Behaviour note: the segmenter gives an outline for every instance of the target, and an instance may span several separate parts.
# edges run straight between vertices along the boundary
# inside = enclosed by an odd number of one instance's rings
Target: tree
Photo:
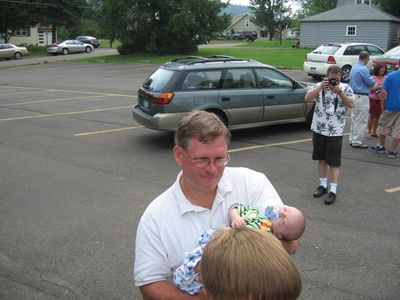
[[[373,3],[374,4],[378,5],[382,10],[392,15],[400,18],[400,2],[397,0],[374,0]]]
[[[97,7],[101,4],[101,0],[27,0],[23,1],[5,0],[0,0],[0,33],[7,42],[15,30],[29,27],[39,23],[48,25],[52,24],[52,37],[53,41],[57,41],[57,30],[58,26],[63,25],[69,29],[85,20],[89,20],[90,12],[95,6]],[[92,28],[96,25],[87,21],[85,28]]]
[[[163,53],[188,53],[197,49],[197,37],[210,35],[214,32],[222,31],[227,25],[227,16],[219,16],[220,9],[227,5],[218,0],[113,0],[104,1],[103,11],[104,17],[103,24],[109,24],[110,28],[109,32],[111,39],[118,38],[121,42],[120,53],[131,53],[139,51]]]
[[[301,7],[299,12],[298,13],[300,16],[305,17],[311,16],[317,14],[336,8],[337,2],[337,0],[295,0],[300,6]]]
[[[291,10],[287,5],[289,1],[285,0],[250,0],[250,8],[253,12],[254,16],[251,21],[262,28],[266,28],[269,34],[270,41],[275,35],[276,28],[282,28],[286,16],[290,14]],[[280,35],[281,35],[281,30],[279,31]]]
[[[48,24],[52,24],[52,40],[55,41],[57,40],[57,27],[64,24],[67,28],[79,23],[81,17],[85,12],[86,10],[90,8],[85,0],[46,0],[45,2],[42,0],[30,0],[30,11],[32,15],[31,19],[37,23]]]
[[[3,37],[6,43],[8,42],[14,32],[19,29],[29,27],[32,23],[30,18],[30,14],[29,7],[20,3],[16,2],[12,2],[1,0],[0,3],[0,37]]]

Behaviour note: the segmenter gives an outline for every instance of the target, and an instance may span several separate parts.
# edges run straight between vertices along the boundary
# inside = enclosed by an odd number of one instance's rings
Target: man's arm
[[[298,240],[288,241],[284,240],[280,240],[284,249],[291,255],[295,254],[297,250],[298,246]]]
[[[311,102],[315,100],[318,96],[321,91],[326,87],[329,86],[329,81],[327,77],[325,77],[320,84],[319,84],[315,86],[310,90],[306,93],[305,98],[305,102]]]
[[[202,291],[198,294],[193,296],[187,293],[182,291],[170,283],[166,281],[160,281],[152,283],[139,287],[142,294],[144,300],[205,300],[207,299],[204,292],[204,288],[200,290]]]
[[[373,78],[369,72],[367,68],[366,69],[362,69],[361,74],[362,78],[366,85],[370,88],[370,92],[375,92],[379,87],[375,82]]]
[[[346,106],[350,108],[354,107],[354,105],[353,98],[347,95],[343,89],[339,85],[331,88],[336,93],[337,93],[340,98],[345,104]]]
[[[319,86],[317,86],[311,90],[308,91],[305,96],[305,102],[310,102],[314,101],[323,88],[320,84]]]
[[[382,111],[384,111],[384,107],[387,96],[387,90],[384,88],[382,88],[382,91],[380,96]]]

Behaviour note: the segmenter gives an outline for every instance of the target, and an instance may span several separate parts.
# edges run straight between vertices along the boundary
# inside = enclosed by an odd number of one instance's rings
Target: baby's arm
[[[246,224],[245,220],[239,215],[238,210],[236,207],[231,207],[229,211],[230,224],[232,228],[241,228],[245,226]]]

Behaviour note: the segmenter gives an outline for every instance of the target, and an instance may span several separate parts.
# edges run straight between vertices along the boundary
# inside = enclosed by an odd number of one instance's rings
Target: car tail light
[[[169,104],[173,98],[174,97],[174,93],[170,92],[166,92],[168,93],[162,93],[157,97],[153,96],[151,100],[151,102],[155,103],[156,104],[161,104],[161,105],[165,104]]]
[[[336,64],[335,58],[332,56],[328,56],[327,63],[328,64]]]

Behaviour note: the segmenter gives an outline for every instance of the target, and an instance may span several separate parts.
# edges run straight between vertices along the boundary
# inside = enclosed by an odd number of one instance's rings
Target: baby
[[[239,204],[235,204],[230,207],[229,214],[231,227],[235,228],[250,227],[271,233],[281,240],[295,240],[299,238],[304,231],[305,225],[304,215],[297,209],[293,207],[284,205],[280,206],[271,206],[266,208],[264,213],[257,209]],[[192,295],[198,294],[203,285],[198,281],[199,275],[199,270],[198,265],[201,259],[205,245],[219,233],[229,229],[229,226],[223,226],[216,229],[208,229],[199,239],[199,246],[189,252],[185,253],[184,261],[182,265],[175,270],[174,275],[174,284],[182,290]]]
[[[290,241],[299,239],[305,230],[305,220],[303,214],[295,207],[283,205],[281,206],[270,206],[266,208],[264,214],[262,211],[255,208],[237,203],[231,206],[229,212],[229,216],[231,221],[230,225],[234,228],[240,228],[244,226],[255,228],[263,231],[270,232],[275,235],[278,239]]]

